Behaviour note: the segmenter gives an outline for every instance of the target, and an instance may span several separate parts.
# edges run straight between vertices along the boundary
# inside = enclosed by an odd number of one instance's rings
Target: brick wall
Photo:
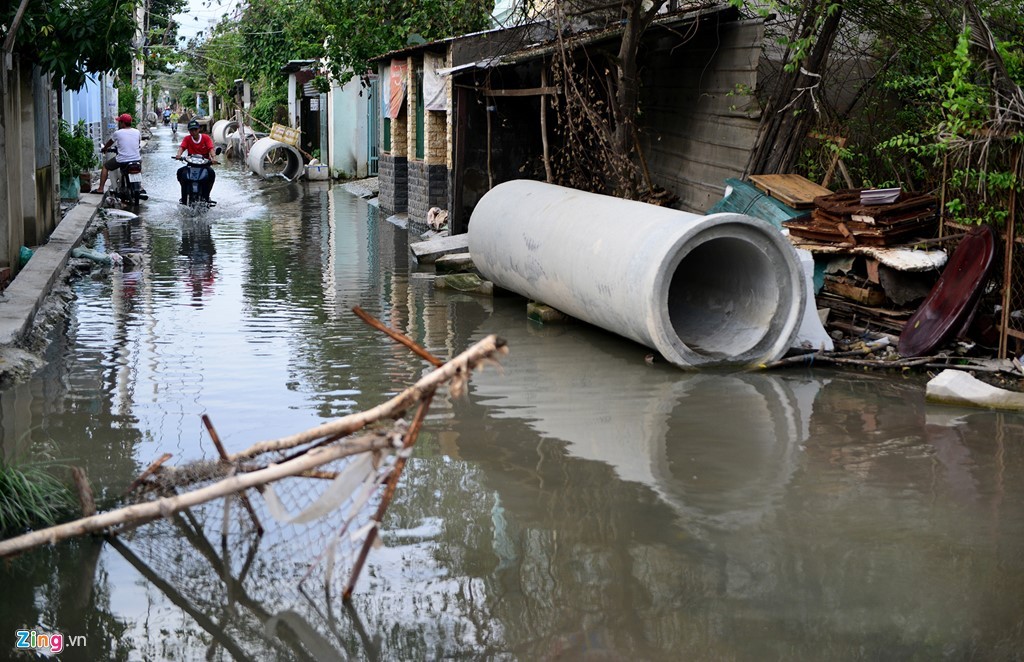
[[[382,211],[387,215],[404,212],[408,210],[409,196],[409,165],[406,157],[385,153],[380,155],[379,164],[379,205]]]
[[[431,207],[438,207],[444,210],[448,210],[448,168],[443,164],[428,164],[422,161],[408,161],[408,194],[407,205],[408,217],[410,221],[422,224],[426,223],[427,213]],[[383,184],[381,184],[381,197],[383,201]]]
[[[448,136],[447,121],[448,113],[437,111],[424,111],[424,157],[421,161],[410,158],[408,168],[408,215],[410,222],[425,224],[428,211],[432,206],[448,210]],[[409,155],[414,154],[416,140],[415,131],[415,119],[409,121]],[[415,113],[417,106],[422,102],[411,94],[410,114]],[[421,68],[423,61],[410,62],[410,71]]]

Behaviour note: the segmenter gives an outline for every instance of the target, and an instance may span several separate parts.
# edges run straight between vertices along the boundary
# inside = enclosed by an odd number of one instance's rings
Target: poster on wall
[[[389,92],[390,98],[388,112],[388,116],[392,119],[397,119],[406,94],[406,79],[407,63],[403,60],[391,60],[389,80],[390,86]]]
[[[389,113],[390,101],[390,68],[388,65],[384,70],[383,74],[380,79],[380,88],[379,92],[381,107],[381,117],[386,118],[390,117]]]
[[[444,65],[443,56],[432,54],[425,54],[423,64],[423,84],[425,107],[427,111],[447,111],[447,101],[444,77],[437,73]]]

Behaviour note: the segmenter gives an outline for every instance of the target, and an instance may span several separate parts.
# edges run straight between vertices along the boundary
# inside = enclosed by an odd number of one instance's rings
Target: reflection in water
[[[569,455],[608,466],[618,477],[644,485],[673,511],[676,533],[640,533],[643,521],[662,519],[652,510],[622,521],[623,500],[638,501],[593,465],[569,461],[573,477],[561,479],[576,500],[558,490],[559,472],[547,465],[563,461],[542,442],[532,453],[518,441],[525,433],[495,437],[499,465],[468,443],[459,448],[493,475],[519,476],[500,485],[501,503],[517,505],[518,528],[505,507],[492,549],[513,585],[559,594],[522,640],[564,641],[616,614],[617,650],[637,651],[637,640],[621,639],[625,623],[617,606],[628,602],[637,611],[634,631],[656,651],[683,651],[702,657],[833,657],[888,656],[892,650],[928,655],[985,648],[1004,651],[1021,611],[1001,589],[1005,580],[1021,588],[1021,564],[1008,575],[990,574],[975,566],[987,553],[998,568],[1005,551],[976,543],[974,516],[1019,549],[1023,523],[1020,507],[1007,514],[993,508],[1006,500],[1001,495],[964,521],[959,512],[981,496],[964,492],[971,483],[1004,484],[1005,458],[995,467],[986,461],[985,438],[995,416],[982,414],[954,428],[922,426],[924,406],[919,385],[893,382],[887,377],[808,374],[683,374],[647,368],[635,355],[595,352],[606,340],[590,328],[541,329],[513,318],[503,327],[513,349],[502,377],[478,375],[472,388],[492,417],[521,420],[543,440],[563,441]],[[519,505],[553,493],[561,495],[535,514]],[[565,618],[574,595],[586,597],[577,619]],[[977,596],[968,612],[948,609],[964,595]],[[523,623],[515,614],[534,605],[512,605],[506,622]],[[588,560],[583,567],[567,560],[561,569],[550,565],[559,558]],[[998,625],[990,627],[988,611],[1001,612]],[[966,480],[967,464],[982,476]],[[611,577],[634,585],[607,584]],[[581,574],[578,586],[564,578]],[[1019,451],[1011,464],[1021,471]]]
[[[182,221],[181,240],[179,254],[185,258],[185,271],[191,291],[194,305],[201,306],[203,301],[207,300],[216,280],[216,275],[214,267],[214,256],[216,252],[210,222],[202,217],[191,219],[186,219]]]
[[[647,367],[636,358],[595,352],[595,344],[610,341],[589,328],[570,326],[561,333],[543,330],[513,314],[501,317],[496,312],[486,324],[498,324],[513,350],[501,375],[486,372],[476,377],[472,387],[496,417],[519,417],[543,437],[566,441],[571,455],[611,465],[620,479],[644,483],[675,508],[688,525],[703,523],[724,527],[744,525],[776,505],[796,466],[798,448],[807,436],[811,400],[825,381],[761,373],[698,373]],[[720,407],[725,402],[736,415],[723,416]]]
[[[431,271],[410,263],[407,235],[338,187],[257,181],[227,165],[218,176],[218,206],[201,220],[179,216],[172,160],[147,163],[152,198],[139,221],[111,223],[104,241],[130,259],[120,268],[76,282],[68,319],[46,352],[47,365],[30,381],[0,392],[0,425],[4,457],[51,447],[56,456],[86,469],[103,507],[118,503],[125,488],[150,461],[167,451],[175,464],[215,454],[198,418],[208,412],[230,452],[377,404],[423,374],[424,363],[349,314],[356,304],[446,359],[488,332],[507,337],[512,350],[502,369],[475,374],[467,399],[439,394],[384,527],[385,547],[372,553],[349,610],[325,595],[326,580],[301,582],[337,524],[332,519],[299,528],[272,527],[260,538],[240,507],[214,504],[139,529],[107,547],[86,539],[37,551],[0,570],[11,596],[0,604],[0,632],[37,625],[88,636],[89,652],[68,650],[63,659],[324,659],[334,651],[358,659],[1005,659],[1019,655],[1024,617],[1024,416],[926,407],[921,379],[843,372],[689,373],[643,361],[648,350],[585,325],[537,327],[525,320],[521,299],[486,299],[431,288]],[[258,516],[269,522],[258,493],[252,493]]]

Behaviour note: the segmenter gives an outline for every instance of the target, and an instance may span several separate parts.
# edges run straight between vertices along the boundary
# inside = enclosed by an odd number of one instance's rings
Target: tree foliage
[[[378,0],[314,0],[328,29],[324,51],[335,79],[343,80],[355,73],[361,75],[372,70],[370,60],[393,50],[403,48],[412,43],[428,42],[481,30],[487,27],[493,2],[482,0],[412,0],[400,3],[383,3]]]
[[[87,73],[115,71],[130,66],[134,56],[132,41],[135,31],[134,13],[138,0],[78,0],[74,2],[30,2],[17,32],[14,50],[21,57],[40,66],[43,71],[62,79],[68,89],[77,90],[85,84]],[[9,1],[0,9],[1,37],[6,38],[19,3]]]
[[[260,105],[257,120],[270,122],[277,104],[285,102],[284,75],[280,70],[289,60],[321,58],[326,33],[322,18],[317,17],[311,4],[288,0],[250,0],[237,17],[226,17],[211,30],[210,34],[192,40],[184,50],[187,63],[183,84],[186,92],[204,94],[209,89],[222,96],[233,98],[235,89],[235,81],[241,79],[249,82]]]
[[[879,153],[903,181],[945,190],[947,211],[959,221],[1003,224],[1008,219],[1011,193],[1022,193],[1020,151],[1024,142],[1024,94],[1020,91],[1024,80],[1024,30],[1018,20],[1007,20],[1008,6],[997,3],[983,12],[968,2],[959,25],[946,23],[936,26],[947,46],[908,60],[904,58],[883,81],[884,88],[898,99],[903,110],[891,136],[877,144]]]
[[[255,98],[252,116],[266,125],[273,121],[280,105],[286,101],[286,78],[280,69],[291,60],[321,60],[338,80],[346,80],[354,72],[369,72],[370,59],[406,45],[412,40],[434,40],[486,28],[490,6],[484,0],[420,0],[389,5],[371,0],[315,0],[311,3],[292,0],[249,0],[238,17],[227,17],[214,27],[209,35],[193,40],[184,50],[187,61],[183,83],[187,91],[204,93],[208,88],[228,98],[234,95],[235,81],[241,79],[250,82]]]
[[[148,21],[142,55],[145,59],[147,74],[157,73],[171,74],[181,59],[181,53],[178,48],[178,34],[179,24],[173,17],[187,8],[187,0],[148,0]]]

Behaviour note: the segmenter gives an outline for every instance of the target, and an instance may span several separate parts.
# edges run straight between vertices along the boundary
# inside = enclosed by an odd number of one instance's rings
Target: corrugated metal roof
[[[707,0],[697,0],[673,12],[661,15],[652,22],[651,27],[658,26],[668,27],[689,21],[700,15],[711,15],[737,11],[729,5]],[[453,42],[522,29],[525,25],[515,27],[499,28],[456,36],[391,51],[370,60],[372,62],[382,62],[398,56],[408,56],[427,51],[442,52]],[[447,73],[452,73],[460,68],[466,69],[471,67],[486,68],[511,64],[539,57],[554,51],[559,46],[552,40],[541,44],[534,44],[507,54],[490,58],[486,65],[483,60],[451,68]],[[622,25],[611,26],[576,32],[571,35],[571,45],[576,47],[612,38],[622,33],[624,29]],[[529,25],[544,26],[551,22],[544,20]]]
[[[728,5],[701,3],[694,3],[700,5],[695,9],[692,4],[686,9],[670,14],[661,15],[652,22],[649,29],[655,27],[671,27],[691,21],[700,16],[707,16],[735,12],[735,9]],[[494,59],[496,62],[489,66],[502,66],[519,63],[547,55],[556,51],[562,46],[555,39],[545,43],[532,45]],[[624,30],[622,24],[573,34],[566,38],[566,45],[572,48],[583,46],[618,37]]]
[[[293,73],[316,64],[316,60],[291,60],[281,67],[280,71],[284,73]]]

